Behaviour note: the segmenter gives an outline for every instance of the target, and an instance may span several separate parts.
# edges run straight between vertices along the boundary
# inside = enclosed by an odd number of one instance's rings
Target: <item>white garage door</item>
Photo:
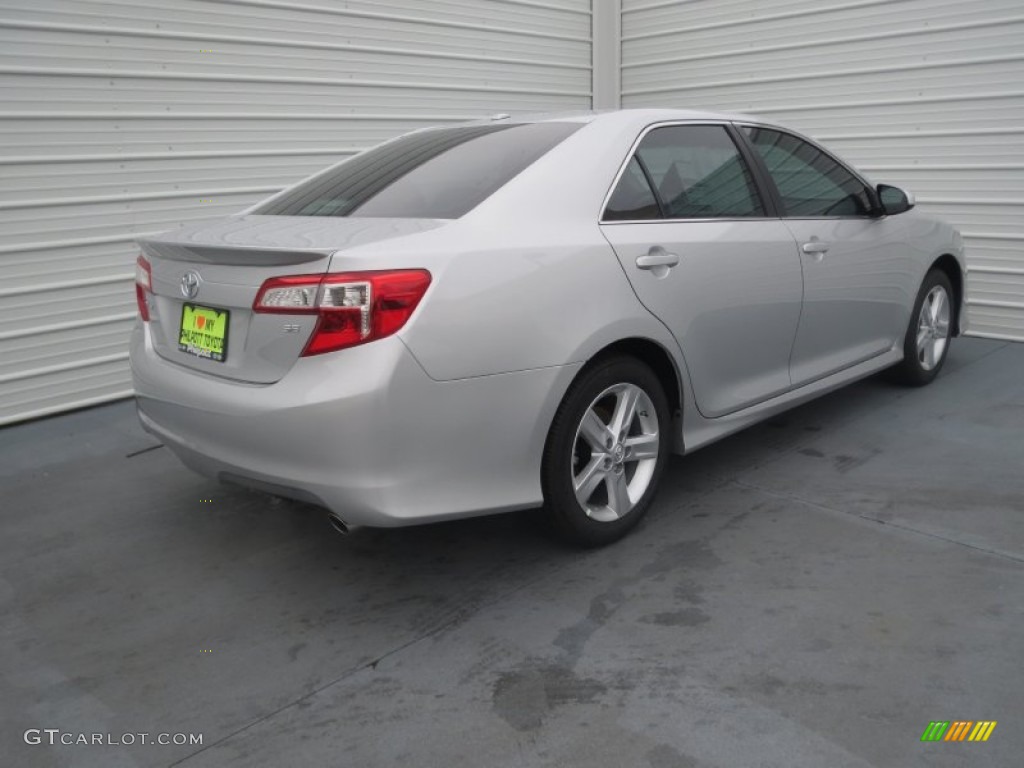
[[[589,108],[591,101],[590,0],[351,0],[279,0],[32,0],[0,0],[0,424],[130,395],[125,343],[135,312],[133,287],[134,236],[233,212],[342,156],[414,127],[473,118],[499,111]]]
[[[903,185],[915,192],[922,209],[948,218],[964,232],[969,264],[968,298],[971,333],[995,337],[1024,340],[1024,7],[1019,0],[774,0],[691,0],[684,2],[622,1],[622,106],[685,106],[748,112],[780,120],[825,142],[876,180]]]

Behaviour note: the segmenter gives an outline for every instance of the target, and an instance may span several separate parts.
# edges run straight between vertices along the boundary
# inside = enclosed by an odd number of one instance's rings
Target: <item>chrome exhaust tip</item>
[[[347,536],[352,532],[353,528],[346,523],[334,512],[330,512],[328,515],[328,520],[331,525],[340,535]]]

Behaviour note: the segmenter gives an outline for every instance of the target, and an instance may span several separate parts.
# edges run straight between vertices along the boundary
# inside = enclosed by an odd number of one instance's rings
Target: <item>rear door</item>
[[[654,126],[644,133],[608,199],[600,228],[612,245],[639,299],[672,331],[685,355],[697,404],[706,417],[721,416],[779,395],[790,388],[789,359],[800,315],[802,284],[800,263],[792,233],[773,213],[770,201],[763,199],[745,158],[726,124],[674,124]]]
[[[906,219],[874,216],[874,195],[867,184],[828,153],[797,136],[769,128],[750,126],[743,129],[778,191],[785,223],[792,232],[800,249],[804,281],[803,309],[792,355],[791,370],[794,386],[808,383],[887,352],[899,340],[907,325],[906,309],[913,301],[915,267],[906,240]]]

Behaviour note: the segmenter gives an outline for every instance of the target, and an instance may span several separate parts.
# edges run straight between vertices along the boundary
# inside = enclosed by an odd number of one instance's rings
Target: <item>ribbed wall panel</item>
[[[969,320],[972,334],[1024,340],[1024,137],[1024,7],[1019,0],[825,0],[779,0],[769,3],[752,0],[622,0],[622,105],[694,107],[753,113],[781,121],[819,139],[877,180],[903,185],[916,193],[921,208],[949,219],[963,231],[967,248]]]
[[[591,101],[591,0],[346,0],[91,0],[0,0],[0,425],[129,394],[126,346],[134,312],[132,236],[235,212],[275,190],[356,151],[409,129],[470,119],[498,111],[538,111],[589,108]]]
[[[40,161],[0,166],[0,172],[7,182],[0,191],[0,205],[31,200],[43,201],[67,197],[69,189],[81,196],[107,196],[130,191],[140,193],[158,193],[168,189],[194,187],[230,187],[275,186],[284,178],[309,174],[343,158],[345,154],[340,151],[332,154],[315,153],[299,156],[257,156],[246,162],[245,158],[216,156],[192,159],[188,164],[175,164],[159,159],[58,162]]]

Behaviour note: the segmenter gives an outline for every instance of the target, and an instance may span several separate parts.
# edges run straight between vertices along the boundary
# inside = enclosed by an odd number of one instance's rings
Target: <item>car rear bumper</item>
[[[131,364],[141,425],[171,449],[191,469],[222,481],[238,483],[322,505],[338,514],[349,525],[394,526],[536,506],[541,502],[540,461],[546,434],[557,404],[579,366],[563,366],[444,382],[431,380],[397,336],[331,354],[299,359],[283,379],[270,385],[251,385],[208,376],[167,361],[154,353],[147,329],[139,323],[132,335]]]

